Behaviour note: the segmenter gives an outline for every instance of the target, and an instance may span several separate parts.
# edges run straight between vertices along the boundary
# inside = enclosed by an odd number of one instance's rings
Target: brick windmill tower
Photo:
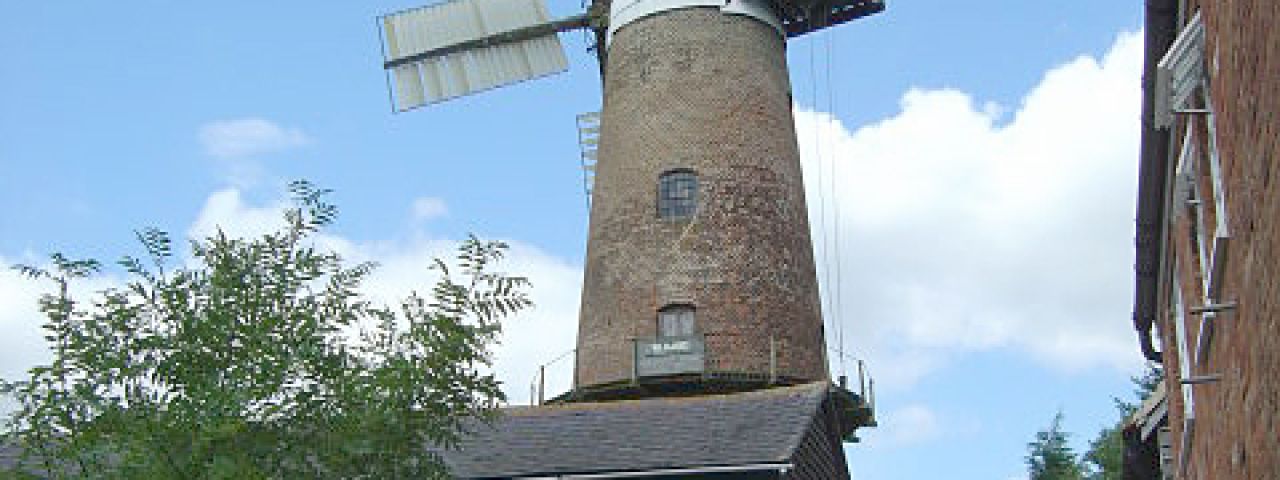
[[[552,405],[511,413],[490,437],[480,436],[447,460],[463,477],[482,478],[591,473],[609,478],[608,472],[666,472],[680,478],[731,473],[740,478],[845,478],[840,442],[859,427],[874,424],[866,397],[830,383],[816,273],[809,231],[785,53],[786,39],[883,11],[883,0],[595,0],[585,14],[553,21],[539,0],[457,0],[382,17],[386,64],[393,80],[395,109],[403,110],[567,69],[556,33],[582,27],[594,31],[605,94],[597,131],[589,233],[573,389]],[[772,413],[784,429],[758,436],[767,445],[685,459],[678,452],[706,450],[703,436],[681,445],[691,424],[730,430],[750,429]],[[592,441],[560,452],[546,444],[564,445],[568,436],[532,440],[537,424],[555,432],[580,431]],[[536,461],[515,465],[496,460],[525,448],[541,453]],[[620,430],[629,433],[615,457],[599,441]],[[762,464],[758,470],[724,470]],[[502,453],[487,451],[485,445],[499,445]],[[637,433],[634,422],[643,422],[647,429]]]
[[[785,19],[768,2],[652,2],[620,0],[612,5],[604,66],[604,98],[581,310],[575,380],[578,390],[602,391],[643,378],[695,373],[702,388],[723,387],[740,380],[798,381],[827,379],[820,305],[792,111],[791,91],[785,59]]]

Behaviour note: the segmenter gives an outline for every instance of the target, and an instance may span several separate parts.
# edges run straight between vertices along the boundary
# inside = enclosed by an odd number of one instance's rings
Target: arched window
[[[691,217],[696,212],[698,191],[697,176],[693,171],[688,169],[678,169],[664,172],[659,178],[657,211],[659,218],[668,219],[679,219]]]
[[[677,305],[669,305],[658,311],[658,337],[682,337],[694,335],[695,331],[694,318],[695,309],[692,305],[679,304]]]

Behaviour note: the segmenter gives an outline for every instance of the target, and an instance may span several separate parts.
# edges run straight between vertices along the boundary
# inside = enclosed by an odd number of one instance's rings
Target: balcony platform
[[[753,373],[718,371],[652,376],[579,388],[565,393],[548,401],[547,405],[563,405],[661,398],[695,397],[713,395],[727,395],[788,388],[815,383],[810,380],[778,377]],[[829,396],[838,418],[838,430],[844,441],[857,442],[856,429],[877,426],[873,401],[865,396],[829,382],[817,382],[828,383]]]
[[[784,29],[788,37],[795,37],[825,28],[845,23],[885,11],[885,0],[776,0],[775,4],[782,19]]]

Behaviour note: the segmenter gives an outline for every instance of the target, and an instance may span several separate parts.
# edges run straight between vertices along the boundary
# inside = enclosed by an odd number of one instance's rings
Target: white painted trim
[[[1178,472],[1174,478],[1187,478],[1187,469],[1189,468],[1191,443],[1194,439],[1195,427],[1195,420],[1192,416],[1184,419],[1183,425],[1182,436],[1179,448],[1179,453]]]
[[[725,0],[724,4],[721,9],[724,13],[729,14],[745,15],[762,21],[771,26],[776,30],[785,38],[785,32],[781,20],[775,15],[773,10],[770,6],[770,2],[766,0]]]
[[[1215,236],[1220,237],[1230,237],[1230,232],[1228,225],[1228,214],[1225,203],[1225,190],[1223,182],[1221,164],[1216,139],[1216,130],[1214,110],[1211,97],[1206,92],[1203,97],[1206,108],[1210,113],[1204,116],[1206,124],[1208,158],[1215,206],[1216,227]]]
[[[1196,152],[1191,129],[1187,129],[1184,133],[1179,156],[1175,165],[1174,172],[1172,203],[1169,207],[1172,213],[1168,217],[1169,224],[1175,224],[1189,207],[1188,202],[1195,199],[1195,164],[1194,159]]]
[[[1173,308],[1171,314],[1175,330],[1175,339],[1178,357],[1179,369],[1176,376],[1180,380],[1178,384],[1183,400],[1183,408],[1184,418],[1194,418],[1194,405],[1193,386],[1180,382],[1193,376],[1193,365],[1187,342],[1186,321],[1186,310],[1183,299],[1179,278],[1179,267],[1175,265],[1173,271],[1174,282],[1172,288],[1171,302]]]
[[[1204,141],[1206,153],[1205,159],[1209,163],[1210,194],[1214,203],[1215,222],[1213,235],[1206,248],[1206,229],[1202,219],[1203,203],[1197,206],[1201,213],[1197,231],[1201,258],[1203,266],[1201,273],[1204,279],[1203,302],[1205,306],[1219,303],[1223,298],[1222,288],[1230,247],[1230,236],[1221,167],[1216,141],[1216,130],[1211,99],[1206,92],[1202,92],[1204,104],[1209,113],[1203,116],[1207,138]],[[1196,344],[1196,366],[1202,370],[1206,366],[1218,315],[1216,312],[1204,312],[1201,317]],[[1195,119],[1188,121],[1186,127],[1189,132],[1193,130]]]

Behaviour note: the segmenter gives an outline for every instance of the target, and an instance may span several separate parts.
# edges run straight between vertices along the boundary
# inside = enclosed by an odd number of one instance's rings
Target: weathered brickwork
[[[616,32],[608,53],[599,161],[593,197],[579,333],[576,378],[577,386],[596,385],[631,378],[633,339],[657,336],[657,311],[670,303],[695,306],[697,331],[706,335],[708,368],[712,370],[768,374],[771,349],[777,352],[778,375],[799,379],[826,379],[819,301],[792,113],[783,37],[765,23],[743,16],[724,14],[716,8],[691,8],[660,13],[631,23]],[[663,172],[680,168],[693,169],[699,181],[698,211],[692,220],[659,219],[656,208],[658,179]]]
[[[1189,459],[1184,479],[1280,479],[1280,189],[1275,177],[1280,174],[1280,33],[1280,3],[1273,0],[1204,0],[1199,2],[1207,33],[1205,53],[1221,171],[1230,240],[1221,301],[1238,303],[1237,309],[1217,316],[1206,358],[1192,370],[1191,375],[1223,375],[1220,381],[1191,386],[1180,385],[1177,379],[1190,365],[1179,365],[1174,320],[1169,310],[1163,313],[1159,327],[1164,346],[1168,388],[1170,420],[1175,446],[1175,459],[1185,448]],[[1197,226],[1193,216],[1181,215],[1170,230],[1171,251],[1169,259],[1179,270],[1178,286],[1188,309],[1203,305],[1203,280],[1210,272],[1202,272],[1193,235]],[[1181,391],[1192,388],[1195,422],[1190,445],[1182,445],[1184,410]],[[1199,332],[1200,316],[1188,313],[1185,323],[1191,359]],[[1204,198],[1204,224],[1212,226],[1216,220],[1213,198]],[[1211,171],[1206,164],[1196,172],[1202,190],[1211,186]],[[1205,234],[1212,240],[1212,227]]]

